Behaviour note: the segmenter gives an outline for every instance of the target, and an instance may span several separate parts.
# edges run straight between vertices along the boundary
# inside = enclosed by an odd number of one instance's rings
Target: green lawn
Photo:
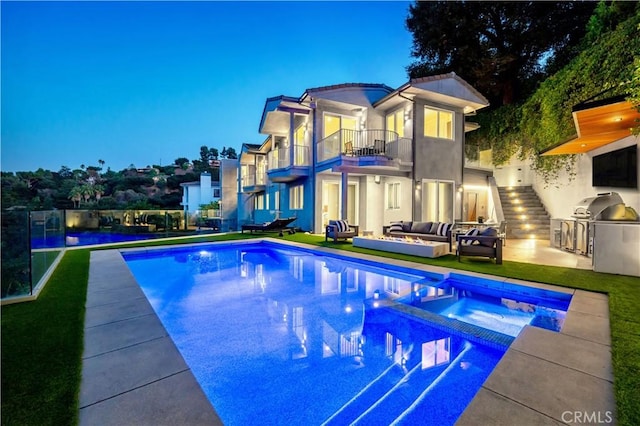
[[[68,251],[37,301],[2,307],[1,323],[2,341],[2,425],[72,425],[77,423],[78,399],[81,369],[84,312],[89,262],[89,249]],[[452,254],[435,260],[385,252],[384,256],[421,263],[600,292],[609,294],[615,393],[618,412],[618,424],[633,426],[640,425],[640,322],[640,278],[599,273],[591,271],[504,261],[503,265],[496,265],[482,259],[467,258],[460,264]],[[369,249],[354,248],[350,243],[325,242],[323,237],[299,234],[285,235],[284,239],[360,253],[381,254]],[[175,241],[179,244],[227,239],[250,238],[248,234],[233,234],[226,236],[203,236],[194,239]],[[167,244],[159,241],[146,241],[136,245],[147,246]]]

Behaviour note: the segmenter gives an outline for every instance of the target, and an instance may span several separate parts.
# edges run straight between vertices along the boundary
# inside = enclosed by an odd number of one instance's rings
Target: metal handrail
[[[375,129],[359,130],[341,129],[318,142],[318,161],[320,162],[338,157],[341,155],[354,156],[384,155],[391,158],[400,158],[402,152],[403,157],[407,156],[405,152],[407,148],[406,142],[399,143],[401,139],[409,140],[409,153],[408,157],[410,160],[410,139],[403,138],[399,138],[398,133],[394,131]],[[402,150],[399,148],[402,144]]]

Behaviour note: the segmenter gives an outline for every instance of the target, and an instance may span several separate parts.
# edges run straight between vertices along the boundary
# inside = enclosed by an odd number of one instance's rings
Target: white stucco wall
[[[595,150],[577,156],[574,179],[570,181],[569,174],[564,171],[560,173],[559,177],[553,184],[548,185],[530,169],[528,162],[513,158],[508,165],[496,167],[494,173],[498,186],[517,186],[532,185],[550,215],[556,218],[569,217],[573,212],[573,208],[584,198],[591,197],[604,192],[618,192],[626,205],[632,207],[640,213],[640,193],[639,189],[604,187],[592,187],[592,157],[640,143],[640,138],[636,136],[631,136]]]
[[[579,203],[583,198],[594,196],[598,193],[609,192],[616,192],[620,195],[626,206],[632,207],[640,214],[640,193],[639,189],[604,187],[592,187],[592,157],[605,153],[640,143],[640,137],[631,136],[585,154],[578,155],[576,166],[576,175],[574,180],[569,182],[567,174],[563,172],[555,185],[546,187],[542,179],[535,177],[533,183],[534,188],[552,217],[569,217],[573,212],[573,207]]]

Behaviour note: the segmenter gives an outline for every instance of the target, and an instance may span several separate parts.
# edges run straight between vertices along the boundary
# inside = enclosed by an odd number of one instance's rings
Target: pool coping
[[[87,294],[79,417],[79,425],[164,424],[197,424],[222,425],[220,419],[146,298],[120,253],[130,251],[151,251],[177,247],[168,245],[149,248],[132,248],[92,251]],[[561,332],[556,332],[528,326],[520,333],[458,420],[458,425],[497,424],[572,424],[588,417],[602,423],[615,423],[615,411],[608,301],[607,295],[544,284],[451,269],[358,253],[354,253],[271,238],[258,238],[250,242],[266,241],[328,254],[380,263],[381,258],[397,267],[447,275],[457,274],[571,294],[572,298]],[[189,246],[247,244],[247,240],[195,243]]]

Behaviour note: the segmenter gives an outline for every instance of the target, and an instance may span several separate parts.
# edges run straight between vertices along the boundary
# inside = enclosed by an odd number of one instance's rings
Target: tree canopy
[[[419,1],[409,7],[409,15],[406,21],[407,27],[413,34],[412,56],[418,59],[407,68],[411,78],[454,71],[489,98],[491,104],[496,106],[514,103],[530,93],[545,74],[545,66],[552,58],[554,66],[561,67],[563,54],[572,50],[584,36],[587,22],[597,4],[593,2],[541,2],[537,1],[505,2],[451,1],[423,2]]]
[[[481,127],[467,136],[466,144],[492,149],[493,163],[497,165],[504,164],[516,153],[521,159],[529,158],[533,167],[548,183],[557,182],[559,170],[566,170],[571,177],[576,157],[571,155],[553,156],[538,156],[541,150],[573,136],[576,131],[572,116],[572,107],[597,95],[602,99],[619,95],[628,95],[631,101],[640,104],[640,2],[623,5],[625,13],[619,13],[621,7],[615,4],[600,6],[589,21],[589,29],[581,50],[569,63],[541,83],[532,95],[518,104],[508,105],[492,110],[479,112],[476,118]]]

